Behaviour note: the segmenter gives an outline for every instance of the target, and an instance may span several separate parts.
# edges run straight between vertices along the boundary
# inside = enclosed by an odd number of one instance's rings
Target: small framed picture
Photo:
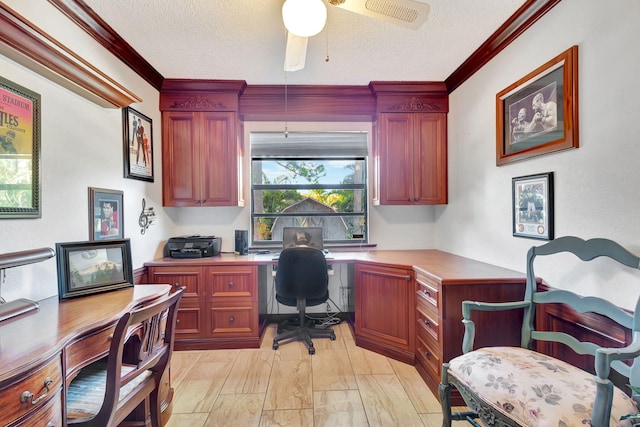
[[[152,120],[148,117],[130,107],[127,107],[123,109],[123,129],[124,177],[146,181],[154,182],[153,155]]]
[[[89,187],[89,240],[121,239],[124,238],[123,203],[123,192],[121,191]]]
[[[133,286],[133,275],[130,243],[129,239],[116,239],[118,240],[57,243],[56,250],[59,296],[59,300],[75,297],[82,296],[125,288]]]
[[[553,217],[553,172],[549,172],[536,175],[531,175],[512,178],[513,224],[513,236],[531,238],[545,240],[553,240],[554,236]]]

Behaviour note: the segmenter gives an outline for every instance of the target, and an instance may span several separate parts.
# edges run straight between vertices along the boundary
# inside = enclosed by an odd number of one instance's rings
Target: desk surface
[[[374,250],[352,251],[335,251],[331,250],[332,258],[327,260],[328,264],[341,263],[368,263],[413,269],[436,279],[444,285],[466,284],[472,281],[476,283],[490,282],[499,283],[503,280],[523,279],[527,276],[524,273],[504,268],[437,250]],[[278,261],[272,259],[273,254],[251,254],[242,256],[228,253],[224,253],[218,256],[205,258],[185,259],[163,258],[144,263],[147,267],[196,265],[200,266],[247,265],[265,265],[274,264]]]
[[[127,311],[134,306],[156,299],[168,293],[171,287],[165,285],[143,285],[94,295],[59,301],[57,296],[40,301],[38,309],[4,321],[0,323],[0,389],[5,381],[34,367],[42,360],[47,360],[63,349],[68,343],[80,339],[85,335],[114,323]]]

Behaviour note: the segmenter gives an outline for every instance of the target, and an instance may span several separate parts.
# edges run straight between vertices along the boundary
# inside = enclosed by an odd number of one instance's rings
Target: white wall
[[[38,219],[0,219],[0,254],[44,247],[56,248],[54,243],[89,240],[88,211],[88,187],[122,190],[124,194],[124,233],[132,242],[133,268],[140,268],[144,262],[156,256],[163,240],[173,233],[173,220],[162,210],[160,141],[161,137],[160,115],[158,109],[159,94],[156,90],[99,45],[78,27],[72,24],[45,0],[6,0],[6,4],[83,57],[90,63],[144,100],[131,106],[153,120],[154,165],[155,183],[123,178],[123,156],[122,113],[120,109],[100,107],[1,55],[0,60],[0,75],[41,95],[41,127],[42,217]],[[6,277],[0,277],[1,295],[8,301],[21,298],[38,300],[57,295],[57,274],[55,258],[40,263],[5,270]],[[157,224],[148,229],[145,235],[141,235],[138,222],[143,196],[149,206],[159,211]]]
[[[513,237],[511,231],[511,178],[520,176],[553,171],[555,180],[555,236],[572,235],[584,238],[602,237],[615,240],[635,253],[640,254],[640,229],[637,224],[640,201],[638,196],[640,147],[640,92],[637,79],[640,74],[640,60],[637,43],[640,38],[640,2],[633,0],[618,0],[606,3],[578,0],[564,0],[464,84],[451,94],[449,121],[449,205],[436,208],[436,246],[440,249],[521,271],[525,271],[525,256],[529,247],[544,243],[536,240]],[[573,45],[578,45],[579,95],[579,148],[497,167],[495,163],[496,117],[495,94]],[[545,263],[535,272],[554,286],[571,289],[583,294],[602,296],[631,310],[640,291],[640,275],[636,273],[617,274],[605,260],[598,260],[596,268],[587,274],[579,273],[567,259],[560,263]]]

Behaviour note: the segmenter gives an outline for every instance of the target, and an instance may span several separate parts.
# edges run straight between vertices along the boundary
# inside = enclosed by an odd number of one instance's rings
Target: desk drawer
[[[24,421],[16,425],[15,427],[62,427],[63,414],[62,413],[62,403],[61,390],[56,395],[51,398],[48,403],[41,408],[37,410]]]
[[[440,334],[439,331],[439,326],[438,318],[432,314],[429,310],[424,310],[419,305],[416,310],[416,317],[417,327],[418,332],[423,332],[431,337],[434,342],[438,342]]]
[[[214,337],[245,337],[258,335],[258,321],[257,302],[248,300],[244,302],[240,301],[229,303],[226,301],[222,304],[212,303],[208,304],[208,320],[209,336]]]
[[[60,395],[59,391],[62,385],[62,371],[60,355],[57,355],[44,366],[13,383],[3,388],[0,392],[0,425],[4,426],[13,422],[21,417],[30,413],[34,413],[44,407],[47,403],[53,399],[60,399]],[[34,425],[28,423],[24,425]]]
[[[226,267],[213,267],[207,269],[206,282],[207,300],[211,300],[223,297],[246,297],[257,302],[257,268],[253,266],[238,266]]]
[[[68,346],[64,351],[66,362],[65,366],[67,370],[66,374],[68,379],[80,368],[89,364],[107,354],[109,349],[115,328],[115,325],[108,328],[98,331],[75,342]]]
[[[436,313],[440,312],[439,311],[439,288],[438,284],[428,277],[423,274],[418,273],[416,278],[417,294],[417,301],[425,303],[428,306],[432,306]]]
[[[432,381],[437,384],[440,380],[441,375],[442,363],[440,352],[430,343],[428,339],[424,339],[422,334],[418,332],[416,342],[416,359],[418,363],[425,368],[425,369],[432,377],[436,381]]]

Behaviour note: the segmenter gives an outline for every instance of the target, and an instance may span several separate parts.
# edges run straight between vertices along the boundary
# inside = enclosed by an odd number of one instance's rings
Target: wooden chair
[[[150,305],[136,308],[122,316],[116,325],[108,356],[83,368],[69,385],[66,396],[67,425],[106,427],[118,425],[149,396],[151,426],[161,427],[161,400],[159,395],[161,378],[169,364],[173,350],[174,332],[177,314],[177,306],[184,291],[183,287],[176,292]],[[146,419],[144,425],[148,425]]]
[[[640,396],[628,388],[624,391],[614,386],[609,377],[613,370],[622,376],[623,385],[640,386],[640,364],[637,359],[640,354],[640,298],[636,303],[635,314],[621,309],[604,299],[595,297],[583,297],[569,291],[554,289],[537,292],[537,280],[534,271],[534,261],[537,256],[548,256],[567,251],[586,263],[602,256],[618,262],[620,268],[640,269],[640,259],[613,241],[605,239],[584,240],[570,236],[560,238],[529,250],[527,256],[527,282],[523,301],[500,303],[463,301],[463,320],[465,331],[463,342],[463,354],[442,365],[442,380],[439,390],[443,413],[443,427],[449,427],[454,420],[463,420],[477,426],[475,419],[480,418],[487,426],[520,426],[525,425],[566,426],[589,425],[596,427],[633,425],[629,420],[621,421],[622,416],[638,413],[637,406]],[[537,330],[535,323],[536,308],[541,309],[543,304],[560,304],[579,313],[594,313],[607,317],[631,332],[632,342],[624,348],[608,348],[593,342],[584,342],[585,338],[593,338],[593,334],[558,332]],[[472,350],[476,327],[471,319],[472,310],[495,311],[508,309],[524,310],[521,347],[488,347]],[[541,345],[536,348],[559,349],[565,344],[577,354],[592,356],[593,368],[588,372],[556,358],[532,350],[534,341]],[[450,394],[452,385],[459,391],[471,411],[451,413]],[[575,277],[581,278],[579,266],[571,269]]]

